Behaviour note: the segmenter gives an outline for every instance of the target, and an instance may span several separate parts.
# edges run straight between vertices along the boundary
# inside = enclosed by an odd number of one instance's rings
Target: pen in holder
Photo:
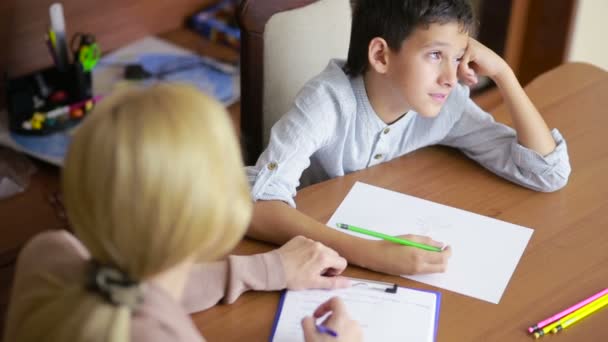
[[[49,39],[56,58],[54,61],[57,68],[61,71],[65,71],[68,67],[69,63],[68,58],[68,54],[66,40],[66,27],[62,3],[53,3],[49,9],[49,14],[51,23],[51,27],[49,31]]]

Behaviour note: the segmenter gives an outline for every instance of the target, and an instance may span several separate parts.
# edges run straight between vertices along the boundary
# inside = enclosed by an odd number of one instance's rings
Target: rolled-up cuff
[[[569,165],[567,146],[565,141],[561,134],[557,129],[553,129],[551,133],[556,145],[555,149],[545,156],[543,156],[534,150],[524,147],[516,141],[513,142],[512,150],[515,163],[521,168],[538,175],[545,175],[553,172],[556,167],[564,166],[564,167]]]
[[[255,167],[246,167],[247,176],[251,187],[251,196],[253,201],[264,200],[275,200],[282,201],[294,208],[297,207],[293,198],[295,194],[279,186],[273,182],[280,167],[276,162],[269,162],[267,166],[263,167],[259,170]]]

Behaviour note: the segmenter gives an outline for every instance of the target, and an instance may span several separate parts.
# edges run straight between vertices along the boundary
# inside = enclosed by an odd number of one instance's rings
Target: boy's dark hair
[[[352,16],[351,36],[347,60],[344,69],[346,73],[352,76],[363,74],[368,69],[368,45],[373,38],[378,37],[384,38],[392,51],[399,51],[403,41],[418,27],[427,27],[433,23],[445,24],[451,22],[456,22],[460,24],[463,31],[473,33],[475,29],[475,21],[471,5],[468,0],[351,0]]]

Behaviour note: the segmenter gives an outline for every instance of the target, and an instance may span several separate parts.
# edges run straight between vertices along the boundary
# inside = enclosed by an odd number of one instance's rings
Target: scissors
[[[74,62],[78,61],[82,66],[85,72],[89,72],[93,69],[100,59],[101,53],[99,46],[96,42],[95,36],[91,34],[80,33],[76,33],[72,39],[72,48],[74,55]],[[78,47],[74,48],[77,40],[79,40]]]

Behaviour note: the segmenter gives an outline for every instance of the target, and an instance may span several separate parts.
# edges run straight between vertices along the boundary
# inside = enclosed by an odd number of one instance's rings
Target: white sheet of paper
[[[120,81],[124,80],[124,64],[137,63],[140,56],[146,54],[162,54],[186,56],[195,55],[205,60],[210,64],[216,65],[219,69],[227,69],[232,71],[233,67],[220,62],[205,56],[200,56],[194,52],[177,45],[169,41],[153,36],[147,36],[130,43],[110,53],[104,55],[100,60],[98,64],[93,70],[93,91],[94,95],[106,95],[110,93]],[[238,81],[234,84],[239,88],[234,90],[234,97],[224,102],[225,106],[231,105],[240,98],[240,86]],[[235,77],[240,77],[239,73],[235,71]]]
[[[193,54],[193,52],[154,36],[147,36],[105,55],[100,61],[98,66],[93,71],[93,91],[95,95],[106,95],[112,92],[115,84],[124,78],[124,68],[113,66],[113,64],[121,65],[135,62],[140,54],[147,53],[163,53],[181,55],[186,55]]]
[[[288,291],[285,296],[272,341],[277,342],[299,342],[304,341],[301,322],[304,317],[311,316],[317,307],[331,297],[337,296],[342,299],[351,318],[359,323],[363,332],[363,341],[434,341],[436,318],[439,298],[437,293],[399,287],[396,293],[388,293],[384,291],[387,285],[380,285],[360,279],[353,279],[353,286],[345,289],[329,290],[318,290]],[[321,324],[325,318],[320,318],[316,324]]]
[[[446,243],[452,247],[452,253],[446,272],[424,275],[404,276],[411,279],[497,304],[500,300],[533,232],[531,229],[407,195],[366,184],[357,182],[326,225],[337,230],[336,223],[344,223],[392,235],[414,234],[429,236],[438,241]],[[344,231],[349,234],[370,239],[375,238],[349,231]]]

